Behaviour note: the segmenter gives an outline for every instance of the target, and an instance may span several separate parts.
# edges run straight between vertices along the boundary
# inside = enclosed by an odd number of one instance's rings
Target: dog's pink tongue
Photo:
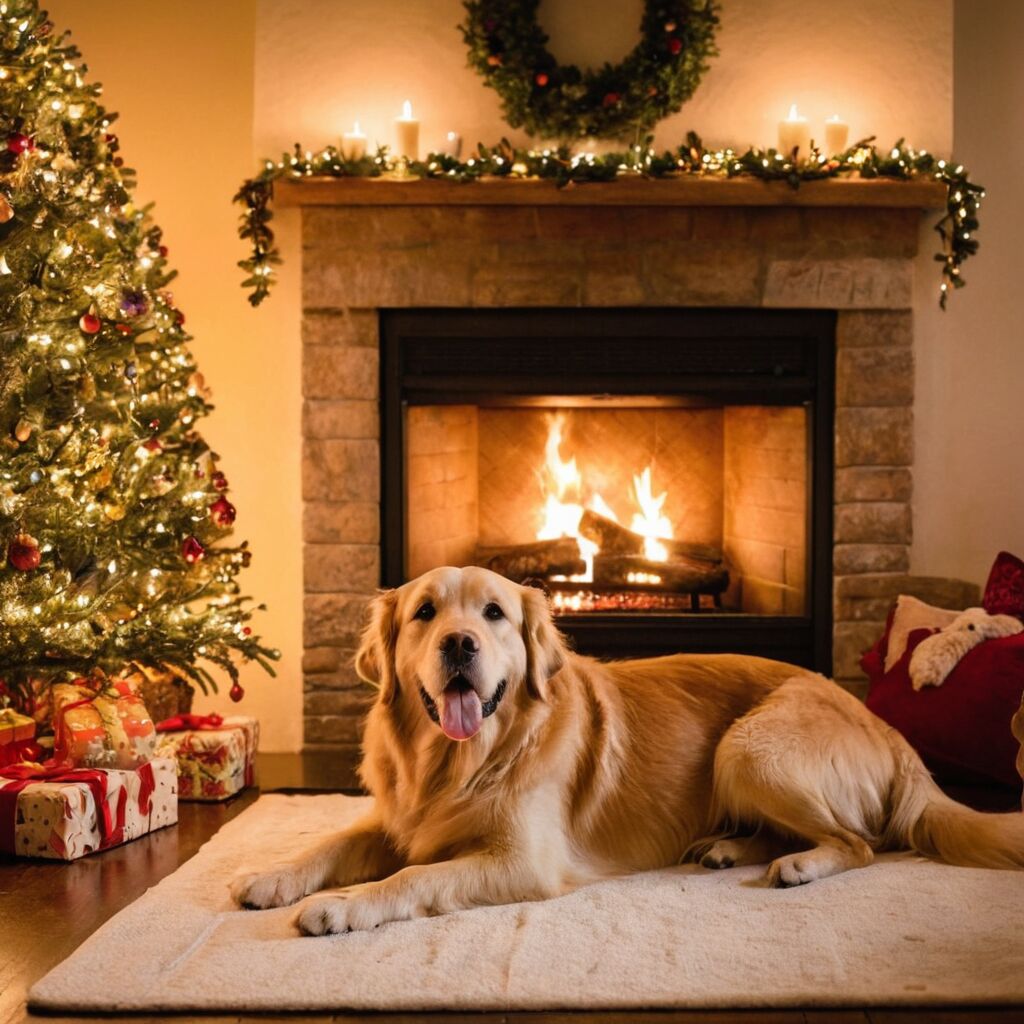
[[[465,740],[475,735],[482,726],[482,709],[479,697],[473,688],[462,688],[453,684],[445,689],[443,696],[443,708],[440,724],[445,735],[454,740]]]

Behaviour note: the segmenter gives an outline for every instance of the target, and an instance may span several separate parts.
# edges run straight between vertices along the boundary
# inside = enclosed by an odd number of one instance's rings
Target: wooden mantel
[[[784,182],[765,182],[748,178],[701,178],[687,177],[667,179],[624,178],[613,182],[580,184],[559,188],[553,181],[493,179],[464,183],[433,179],[399,181],[394,179],[314,177],[280,182],[275,185],[275,201],[279,207],[335,206],[599,206],[638,207],[681,206],[790,207],[937,208],[945,206],[946,188],[937,181],[898,181],[879,179],[833,179],[805,182],[796,190]]]

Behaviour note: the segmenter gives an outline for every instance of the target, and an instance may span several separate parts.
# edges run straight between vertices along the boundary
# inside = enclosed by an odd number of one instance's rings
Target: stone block
[[[763,295],[763,305],[770,307],[796,307],[841,309],[874,308],[908,308],[912,302],[912,263],[898,259],[862,258],[830,260],[774,260],[769,262]]]
[[[370,347],[375,348],[379,346],[379,312],[375,309],[345,309],[341,310],[308,308],[303,311],[301,331],[304,344],[315,345],[332,345]]]
[[[303,256],[302,299],[304,308],[466,306],[470,304],[470,286],[472,271],[484,256],[482,248],[463,241],[443,241],[415,250],[399,249],[368,251],[360,247],[333,250],[329,252],[305,251]]]
[[[349,649],[337,647],[310,647],[303,650],[302,663],[302,671],[307,674],[326,674],[334,672],[339,669],[346,657],[352,657]]]
[[[911,469],[905,468],[871,467],[857,466],[837,469],[835,475],[835,501],[840,502],[879,501],[911,501],[913,485]]]
[[[475,267],[471,284],[472,306],[530,306],[561,305],[576,306],[581,303],[583,268],[576,254],[568,264],[552,261],[520,262],[509,264],[502,262],[491,262]]]
[[[876,408],[850,407],[836,409],[835,430],[836,434],[835,455],[836,466],[840,468],[855,466],[877,466],[894,467],[911,466],[913,462],[913,410],[904,406]]]
[[[358,744],[361,740],[364,714],[345,714],[343,715],[327,715],[317,716],[307,715],[304,719],[304,737],[307,744]]]
[[[836,543],[881,544],[909,544],[912,536],[912,518],[910,505],[903,502],[862,502],[847,504],[837,504],[835,508],[834,527],[834,539]]]
[[[837,348],[842,349],[858,347],[907,347],[913,344],[913,317],[910,311],[872,310],[842,311],[837,318],[836,339]]]
[[[304,630],[303,639],[304,647],[335,646],[356,648],[365,623],[370,597],[364,594],[340,593],[336,594],[316,594],[306,595],[303,602],[304,616]]]
[[[305,544],[304,549],[304,589],[308,593],[347,591],[357,593],[372,593],[380,586],[380,548],[376,545],[322,544]]]
[[[835,577],[835,592],[838,600],[862,600],[885,599],[891,603],[901,594],[913,596],[929,604],[945,608],[960,609],[976,605],[980,596],[980,590],[977,584],[953,578],[925,576],[901,573],[878,573]]]
[[[744,243],[751,237],[752,226],[766,211],[769,215],[789,211],[756,210],[740,207],[712,206],[702,206],[691,209],[692,224],[691,229],[691,238],[696,241],[703,241]]]
[[[846,207],[818,207],[801,209],[808,247],[813,248],[820,241],[833,248],[840,247],[842,252],[867,257],[883,257],[911,260],[917,253],[921,213],[915,209]]]
[[[760,304],[763,275],[762,260],[759,252],[747,246],[730,247],[706,243],[666,243],[646,250],[641,255],[641,273],[646,285],[648,303],[672,305],[719,305],[755,306]]]
[[[357,690],[317,690],[304,693],[303,700],[304,715],[308,718],[326,716],[335,716],[360,720],[369,709],[376,695],[376,690],[364,684],[362,688]],[[361,725],[361,721],[357,721],[356,726]]]
[[[876,347],[847,348],[838,350],[836,372],[836,401],[838,406],[911,406],[914,398],[914,369],[913,350],[910,346],[897,347]]]
[[[362,791],[362,785],[358,775],[358,768],[362,759],[362,751],[359,743],[312,743],[307,737],[302,750],[317,763],[323,763],[330,774],[330,778],[333,786],[358,792]]]
[[[303,436],[312,439],[375,439],[379,436],[380,426],[379,407],[376,401],[338,400],[328,399],[324,400],[306,400],[303,405]]]
[[[380,466],[379,445],[377,441],[361,439],[337,440],[307,440],[304,446],[302,469],[302,496],[307,501],[328,501],[377,502],[380,495]]]
[[[367,347],[327,346],[305,345],[303,352],[303,393],[306,398],[317,399],[347,399],[377,401],[379,392],[379,357],[377,349]]]
[[[882,572],[907,572],[909,568],[909,548],[906,544],[844,543],[835,545],[833,551],[833,569],[836,574],[875,573]]]
[[[375,502],[334,502],[306,501],[303,511],[303,536],[307,543],[377,544],[380,538],[380,505]]]
[[[861,657],[879,638],[884,628],[884,621],[871,622],[861,621],[859,622],[836,622],[833,632],[833,677],[838,680],[857,680],[865,677],[859,663]]]

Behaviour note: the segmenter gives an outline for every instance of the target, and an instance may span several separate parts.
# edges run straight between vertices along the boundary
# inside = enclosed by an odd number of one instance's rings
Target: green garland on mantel
[[[234,199],[245,207],[238,234],[251,245],[251,257],[238,263],[247,274],[241,285],[250,290],[249,302],[256,307],[268,296],[280,257],[270,225],[274,182],[317,177],[340,178],[391,175],[467,183],[489,178],[542,179],[555,181],[559,187],[594,182],[610,183],[622,177],[661,179],[684,177],[754,178],[766,181],[785,181],[796,190],[803,182],[837,177],[883,178],[906,181],[937,180],[947,187],[946,211],[935,227],[943,246],[934,258],[942,264],[939,305],[945,310],[950,288],[962,288],[961,266],[977,250],[978,208],[985,193],[983,187],[970,181],[965,167],[905,145],[902,139],[888,150],[878,151],[871,136],[830,159],[814,148],[805,160],[770,149],[751,148],[741,155],[731,149],[708,150],[693,131],[678,149],[657,154],[648,142],[621,153],[574,154],[567,148],[516,150],[504,139],[495,147],[478,146],[475,154],[464,161],[434,152],[421,161],[408,162],[392,157],[384,146],[374,156],[348,161],[334,145],[313,153],[298,145],[278,161],[267,160],[260,174],[244,182]]]

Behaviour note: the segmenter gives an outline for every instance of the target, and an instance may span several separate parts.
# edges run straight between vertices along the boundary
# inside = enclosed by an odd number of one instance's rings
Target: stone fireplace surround
[[[859,181],[814,183],[794,192],[785,186],[740,181],[623,182],[557,191],[548,183],[487,182],[465,186],[442,182],[306,181],[278,186],[278,203],[302,206],[304,599],[304,735],[307,748],[332,748],[351,765],[357,761],[361,718],[373,692],[358,680],[351,665],[368,600],[380,583],[379,310],[423,307],[636,306],[810,308],[836,310],[833,659],[835,677],[856,692],[864,692],[858,657],[879,635],[894,596],[907,592],[952,608],[977,601],[977,589],[960,581],[908,575],[912,524],[914,371],[912,277],[921,210],[942,205],[941,185]]]

